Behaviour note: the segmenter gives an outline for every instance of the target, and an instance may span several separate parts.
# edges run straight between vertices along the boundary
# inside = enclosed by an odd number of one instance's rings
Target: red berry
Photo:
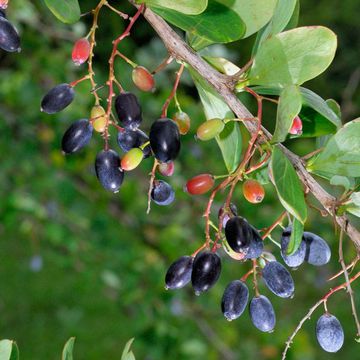
[[[180,134],[183,135],[187,134],[190,128],[190,122],[191,122],[190,118],[187,113],[181,111],[174,113],[173,120],[175,121],[179,128]]]
[[[141,149],[137,148],[133,148],[125,154],[121,161],[121,168],[126,171],[130,171],[136,168],[141,162],[143,158],[143,152]]]
[[[175,162],[171,161],[167,163],[160,163],[158,167],[158,169],[161,175],[166,176],[172,176],[174,172],[174,163]]]
[[[6,9],[8,5],[8,0],[0,0],[0,8],[2,9]]]
[[[214,185],[214,181],[215,183],[214,177],[210,174],[201,174],[196,176],[189,180],[188,181],[186,185],[186,191],[191,194],[194,195],[198,195],[203,194],[210,190]]]
[[[243,194],[246,200],[250,202],[251,203],[259,203],[263,200],[265,193],[263,186],[257,181],[255,180],[246,180],[243,185]]]
[[[143,91],[148,92],[153,90],[155,86],[155,82],[153,77],[151,73],[144,67],[140,66],[137,66],[133,69],[132,74],[132,78],[134,83],[139,89]]]
[[[75,64],[76,65],[80,65],[87,61],[88,58],[90,54],[90,46],[91,48],[89,41],[85,38],[81,38],[75,42],[72,52],[72,59]]]
[[[302,133],[302,128],[303,126],[302,121],[299,116],[296,116],[293,121],[293,123],[291,129],[289,131],[290,134],[295,135],[301,135]]]

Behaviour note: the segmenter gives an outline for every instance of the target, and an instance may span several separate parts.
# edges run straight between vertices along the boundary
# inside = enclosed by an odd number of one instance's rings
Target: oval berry
[[[120,157],[115,151],[110,149],[111,150],[103,150],[99,153],[97,155],[95,163],[95,169],[97,177],[101,184],[105,189],[114,193],[118,191],[123,181],[124,176],[124,172],[120,169]]]
[[[121,161],[121,167],[123,170],[130,171],[136,168],[141,162],[143,158],[143,153],[141,149],[137,148],[132,148],[134,149],[129,150],[123,157]]]
[[[181,111],[174,113],[173,119],[179,128],[179,131],[181,135],[183,135],[187,134],[190,128],[191,121],[190,118],[187,113]]]
[[[219,256],[215,253],[209,251],[205,251],[197,254],[194,260],[192,273],[191,277],[192,285],[196,295],[200,295],[200,293],[207,291],[214,286],[218,279],[220,275],[221,271],[221,261]]]
[[[107,120],[105,109],[101,106],[99,105],[95,105],[92,109],[90,115],[92,122],[92,123],[94,130],[101,133],[105,131]]]
[[[6,9],[8,5],[8,0],[0,0],[0,8],[2,9]]]
[[[74,90],[69,84],[63,83],[65,84],[60,84],[51,89],[43,98],[41,104],[41,111],[45,112],[49,114],[57,113],[65,108],[73,101],[75,94]]]
[[[218,135],[223,131],[224,127],[224,122],[220,119],[216,118],[208,120],[198,127],[197,131],[197,137],[201,140],[205,141],[213,139],[214,137]]]
[[[161,180],[155,180],[153,184],[153,187],[151,193],[151,199],[157,204],[162,206],[166,206],[170,204],[174,201],[175,197],[175,193],[171,186],[166,182]]]
[[[79,66],[80,65],[86,62],[89,57],[91,48],[90,42],[85,38],[81,38],[75,42],[72,52],[72,59],[75,65]]]
[[[303,126],[302,121],[299,116],[296,116],[293,121],[292,125],[289,131],[290,134],[295,135],[300,135],[302,134],[302,130]]]
[[[283,265],[276,261],[272,261],[267,263],[262,272],[262,276],[265,283],[269,290],[273,292],[276,295],[283,298],[288,298],[292,296],[294,292],[294,283],[292,277],[288,271]]]
[[[171,119],[166,118],[162,118],[157,120],[152,124],[149,135],[151,148],[157,160],[161,162],[166,162],[170,161],[175,160],[179,153],[180,149],[180,135],[178,127]]]
[[[329,246],[324,239],[317,235],[310,232],[303,232],[303,239],[306,245],[306,253],[305,260],[310,264],[317,266],[321,266],[326,264],[330,261],[331,255],[331,250]]]
[[[172,263],[167,271],[165,278],[165,288],[173,290],[174,289],[178,289],[182,288],[190,282],[191,278],[192,269],[193,261],[193,257],[189,256],[182,256],[173,263]]]
[[[201,174],[196,176],[189,180],[188,181],[185,188],[188,193],[194,195],[200,195],[205,193],[211,189],[214,185],[215,181],[213,176],[210,174]]]
[[[123,131],[119,131],[118,133],[117,140],[118,144],[123,151],[126,152],[130,151],[132,148],[137,147],[142,147],[145,143],[149,142],[149,139],[147,135],[139,129],[134,130],[126,129]],[[151,153],[150,143],[143,148],[144,158],[150,157]]]
[[[160,163],[158,167],[159,173],[164,176],[172,176],[174,172],[175,166],[173,161],[171,161],[167,163]]]
[[[137,129],[142,121],[142,110],[137,98],[133,93],[125,92],[118,95],[115,100],[115,108],[117,115],[119,119],[122,123],[125,128],[133,130]]]
[[[225,290],[222,298],[221,307],[224,317],[229,321],[236,319],[241,316],[245,309],[248,301],[249,296],[249,292],[248,288],[244,282],[239,280],[235,280],[228,285]]]
[[[66,131],[62,139],[62,149],[64,153],[69,154],[73,153],[78,151],[88,144],[91,139],[93,131],[93,127],[92,126],[87,119],[80,119],[72,124]]]
[[[0,48],[8,52],[16,52],[20,51],[20,38],[18,33],[16,29],[5,17],[6,16],[2,16],[1,18],[0,16]]]
[[[264,332],[272,332],[275,326],[276,322],[276,318],[274,310],[272,305],[270,301],[266,296],[260,295],[259,297],[255,297],[250,301],[249,311],[251,320],[255,327]]]
[[[295,253],[291,255],[287,255],[287,248],[290,241],[291,233],[291,227],[289,227],[285,229],[284,230],[281,237],[281,255],[285,263],[290,267],[297,267],[301,265],[305,260],[306,252],[306,244],[304,240],[302,240],[299,247]]]
[[[155,83],[154,79],[152,75],[145,67],[141,66],[137,66],[133,69],[132,74],[132,79],[135,85],[141,90],[147,92],[154,90],[155,84]]]
[[[323,314],[318,320],[316,326],[316,336],[319,344],[322,348],[324,350],[331,353],[334,353],[340,350],[343,345],[344,341],[344,333],[341,324],[338,319],[334,316],[330,314]]]
[[[246,200],[250,202],[251,203],[259,203],[263,200],[265,193],[263,186],[257,181],[255,180],[249,179],[251,180],[246,180],[243,185],[243,194]]]

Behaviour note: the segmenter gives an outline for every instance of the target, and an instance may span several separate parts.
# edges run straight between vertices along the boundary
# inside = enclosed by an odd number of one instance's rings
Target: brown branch
[[[144,12],[144,16],[148,22],[159,35],[171,56],[177,60],[185,62],[197,71],[223,98],[226,103],[232,110],[236,114],[237,118],[253,118],[253,116],[237,97],[233,90],[235,83],[232,77],[219,73],[206,62],[189,46],[182,39],[164,20],[149,9],[147,7]],[[280,144],[279,147],[292,163],[301,181],[304,185],[315,197],[329,214],[334,217],[336,221],[353,242],[360,253],[360,232],[353,226],[349,222],[345,215],[334,215],[334,210],[336,199],[319,185],[319,184],[307,171],[301,158]],[[252,135],[258,131],[256,123],[249,121],[244,121],[244,125]],[[271,139],[271,135],[266,129],[262,128],[263,137],[267,140]],[[128,0],[135,5],[132,0]]]

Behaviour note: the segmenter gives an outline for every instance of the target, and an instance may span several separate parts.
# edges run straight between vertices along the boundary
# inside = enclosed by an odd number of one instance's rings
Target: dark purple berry
[[[14,26],[6,19],[5,15],[6,14],[2,12],[2,16],[0,16],[0,48],[8,52],[13,52],[20,51],[20,38],[18,33]]]
[[[338,319],[334,316],[330,314],[326,313],[327,314],[322,315],[317,322],[316,329],[316,335],[318,342],[323,349],[324,350],[331,353],[334,353],[340,350],[343,345],[344,341],[344,333],[341,324]]]
[[[105,189],[115,193],[118,191],[123,181],[124,174],[120,167],[120,157],[115,151],[110,149],[111,150],[103,150],[99,153],[97,155],[95,163],[95,168],[96,174],[101,184]]]
[[[227,286],[222,297],[221,308],[225,318],[230,321],[236,319],[241,316],[245,309],[248,301],[249,295],[248,288],[244,282],[239,280],[234,280]]]
[[[75,94],[74,90],[69,84],[63,83],[65,84],[60,84],[51,89],[43,98],[41,104],[41,111],[45,112],[49,114],[57,113],[65,108],[73,101]]]
[[[92,136],[93,131],[93,127],[87,119],[80,119],[72,124],[66,131],[62,139],[62,149],[66,154],[70,154],[78,151],[82,148],[88,144]]]
[[[272,305],[270,301],[267,297],[262,295],[253,298],[250,303],[249,310],[251,320],[255,327],[264,332],[272,332],[275,326],[276,322],[276,318],[274,310]]]
[[[266,285],[269,289],[271,291],[276,295],[283,298],[288,298],[292,296],[294,292],[294,283],[292,278],[289,272],[283,265],[276,261],[271,261],[266,264],[262,272],[262,276],[264,281]]]
[[[133,130],[137,129],[142,121],[142,112],[141,107],[136,96],[131,93],[126,92],[118,95],[115,100],[115,108],[117,115],[119,119],[122,123],[125,128]]]
[[[328,245],[325,240],[315,234],[308,232],[303,232],[303,239],[306,244],[306,251],[305,260],[310,264],[317,266],[321,266],[326,264],[330,261],[331,255],[331,251]]]
[[[252,228],[253,236],[250,242],[248,250],[245,256],[245,259],[255,259],[260,257],[263,251],[264,245],[263,241],[260,235],[257,230],[250,225]]]
[[[6,14],[4,10],[0,9],[0,17],[2,17],[6,19]]]
[[[205,251],[197,254],[194,260],[192,274],[191,278],[192,284],[194,290],[196,295],[201,295],[199,294],[208,290],[213,286],[214,286],[220,275],[221,271],[221,261],[219,256],[215,253],[209,251]]]
[[[189,256],[183,256],[171,264],[166,274],[165,279],[166,289],[179,289],[183,287],[189,283],[191,279],[192,268],[193,262],[193,257]]]
[[[281,255],[285,263],[290,267],[297,267],[301,265],[305,260],[306,250],[306,244],[304,240],[302,240],[299,247],[294,254],[290,255],[286,254],[288,246],[290,241],[291,233],[291,227],[287,227],[289,228],[284,229],[281,239]]]
[[[157,120],[152,124],[149,135],[151,148],[156,158],[161,162],[166,162],[174,160],[178,156],[180,149],[180,137],[179,128],[173,120],[166,118],[162,118]]]
[[[169,205],[170,204],[174,201],[175,197],[175,193],[171,186],[166,182],[162,180],[155,180],[153,184],[153,187],[151,193],[151,199],[157,204],[163,206]]]
[[[130,151],[133,148],[138,148],[145,144],[145,143],[149,141],[148,137],[144,132],[139,129],[134,130],[126,129],[124,130],[126,131],[118,132],[117,140],[118,144],[123,151],[126,152]],[[149,144],[143,149],[144,157],[145,159],[151,155],[151,151],[150,144]]]

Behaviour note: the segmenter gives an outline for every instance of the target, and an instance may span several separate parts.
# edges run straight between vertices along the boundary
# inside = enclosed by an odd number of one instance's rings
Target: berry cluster
[[[20,43],[20,38],[18,33],[16,29],[10,21],[6,18],[6,14],[4,10],[7,8],[7,1],[0,1],[0,48],[8,52],[21,52]]]

